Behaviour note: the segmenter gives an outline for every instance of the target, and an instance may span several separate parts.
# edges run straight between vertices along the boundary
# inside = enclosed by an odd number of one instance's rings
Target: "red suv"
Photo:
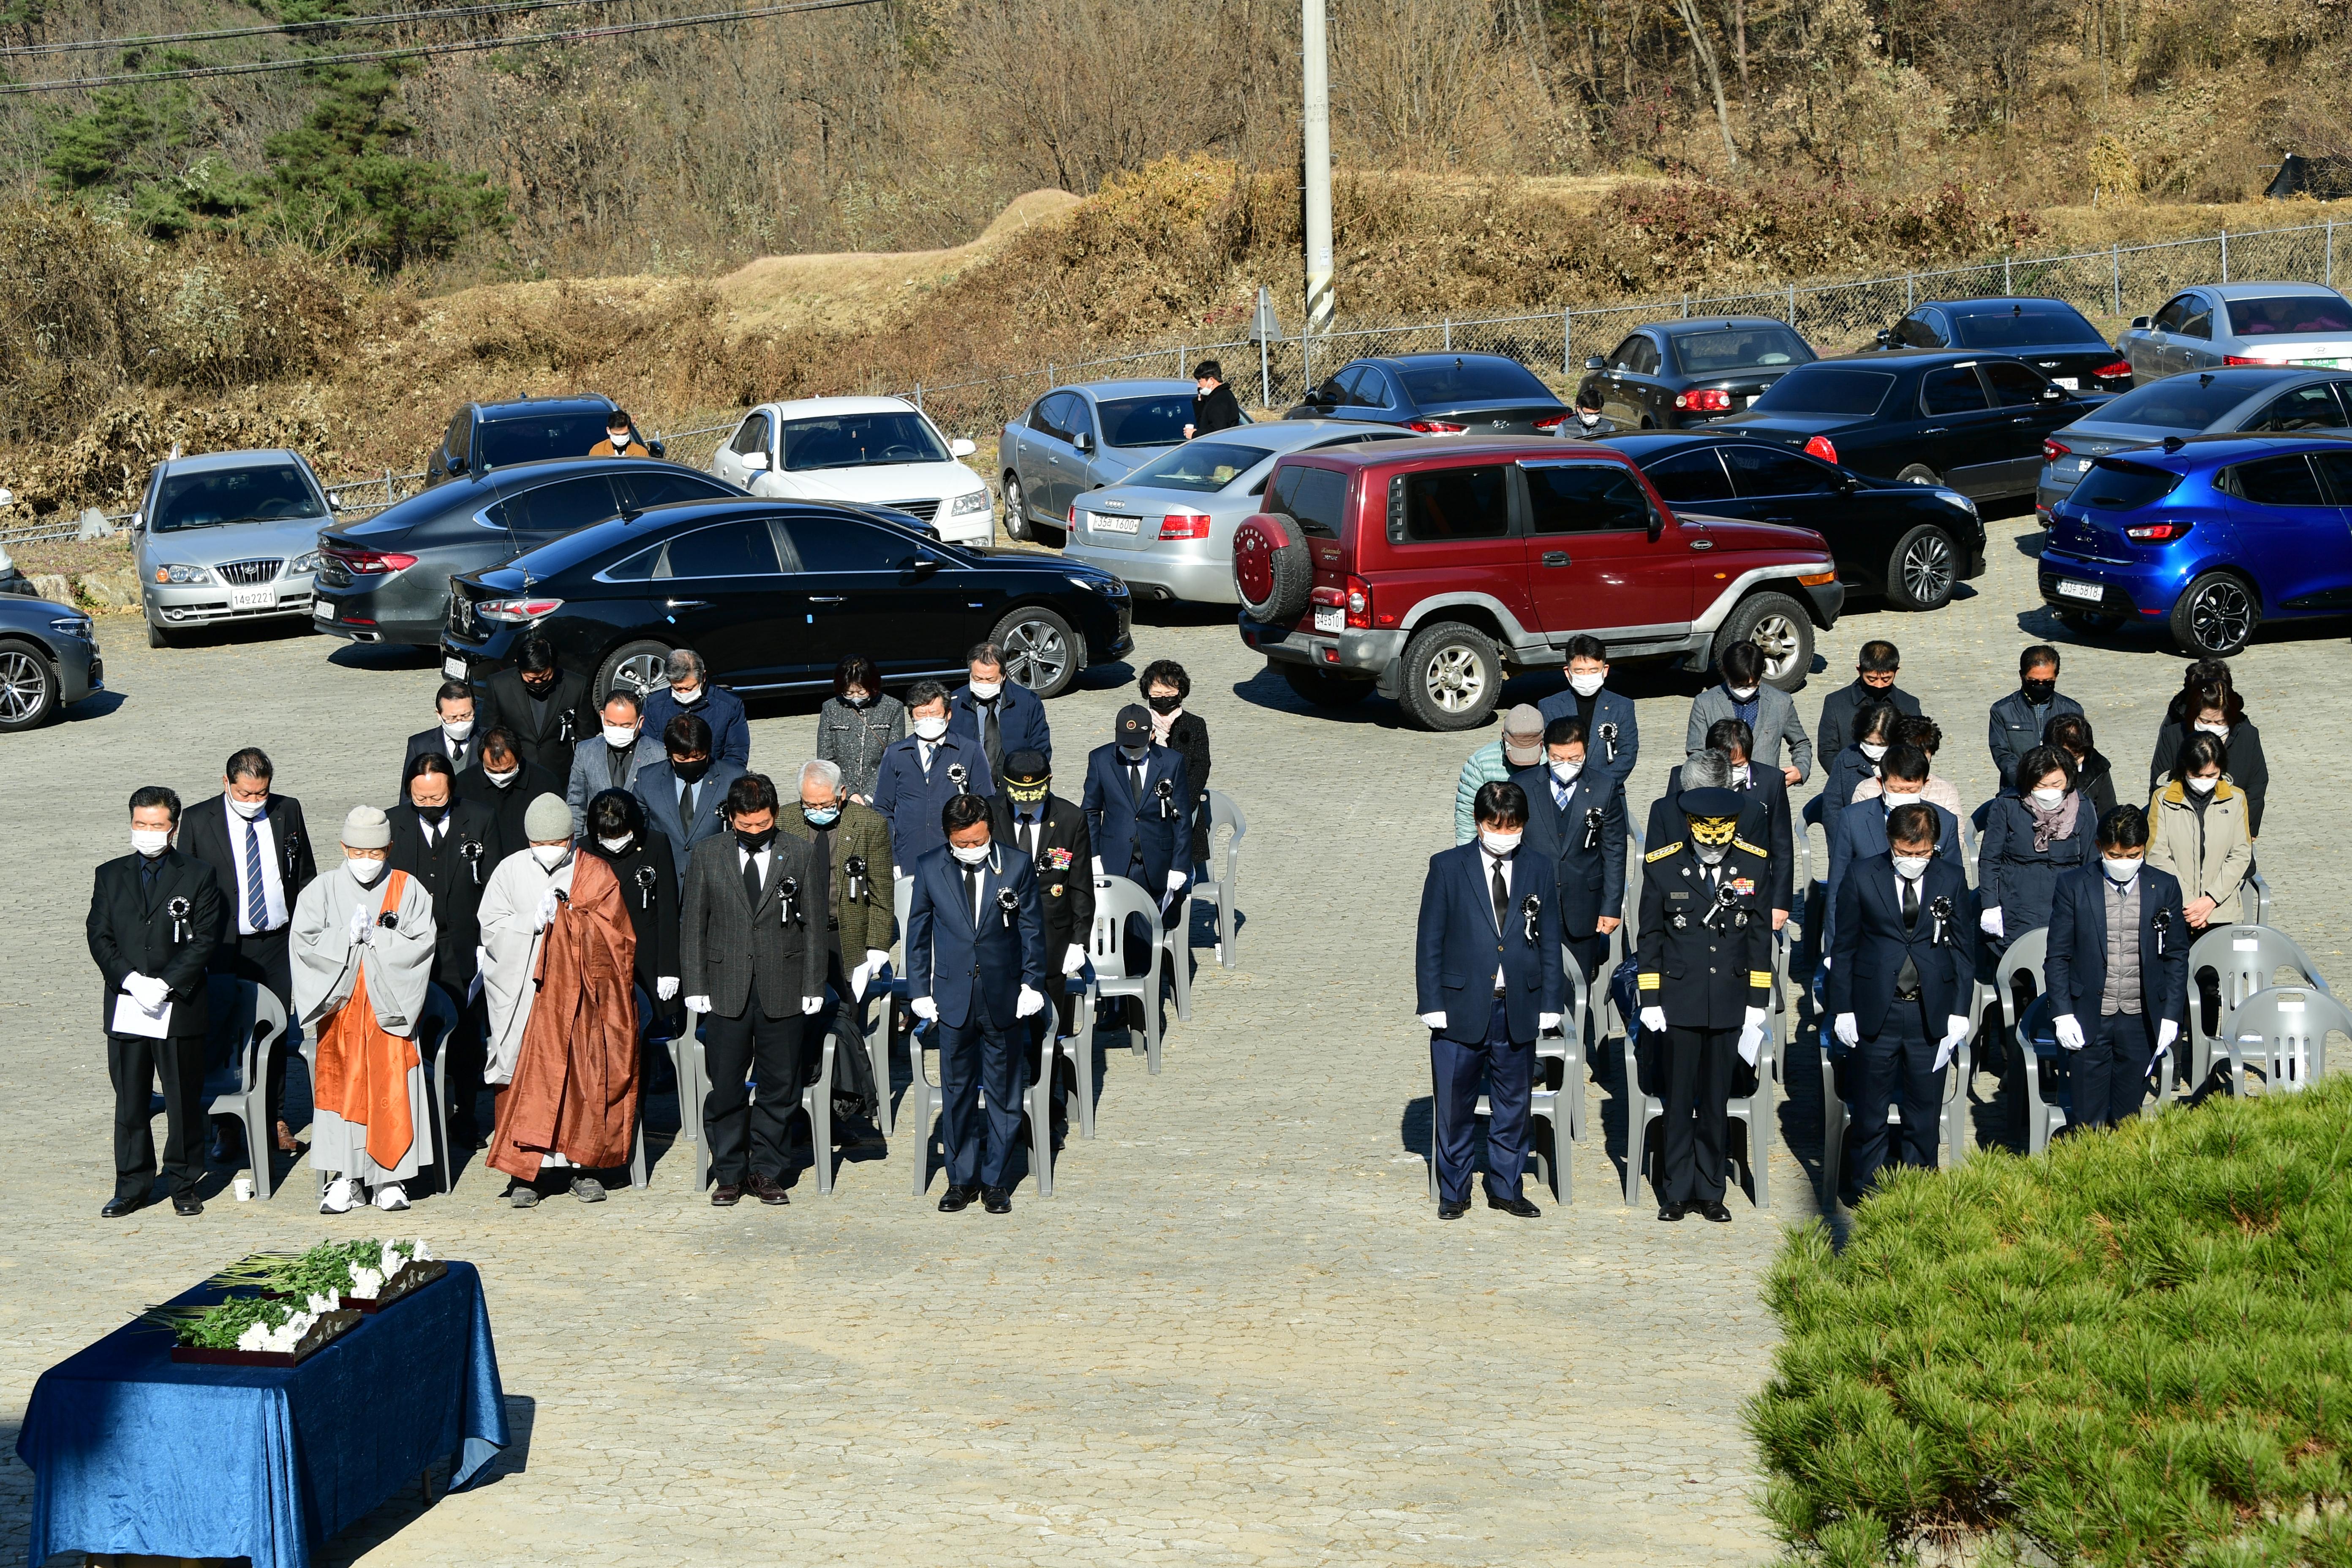
[[[1243,637],[1309,701],[1332,706],[1378,692],[1396,699],[1416,722],[1434,730],[1473,729],[1487,721],[1507,674],[1562,665],[1570,637],[1590,633],[1608,645],[1612,659],[1678,655],[1689,669],[1706,670],[1733,641],[1753,639],[1766,653],[1766,678],[1784,690],[1800,687],[1811,669],[1814,627],[1831,627],[1843,603],[1834,562],[1822,537],[1808,530],[1673,513],[1627,456],[1608,447],[1551,439],[1453,437],[1318,449],[1285,456],[1268,477],[1264,510],[1237,527],[1233,546]]]

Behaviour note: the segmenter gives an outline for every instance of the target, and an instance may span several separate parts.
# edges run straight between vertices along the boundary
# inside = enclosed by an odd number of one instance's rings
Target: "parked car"
[[[2296,282],[2242,282],[2193,287],[2176,295],[2150,317],[2135,318],[2118,344],[2140,383],[2184,372],[2247,364],[2285,364],[2330,369],[2352,369],[2352,301],[2332,288]]]
[[[1500,354],[1441,353],[1356,360],[1326,380],[1285,418],[1323,417],[1400,426],[1420,435],[1557,435],[1570,409],[1520,362]]]
[[[1121,480],[1132,470],[1185,439],[1184,427],[1192,422],[1196,384],[1189,380],[1134,379],[1067,385],[1048,391],[1001,431],[998,458],[1008,536],[1020,542],[1041,538],[1040,526],[1056,542],[1077,495]]]
[[[1485,723],[1509,673],[1561,667],[1570,638],[1585,632],[1602,638],[1614,658],[1673,656],[1705,670],[1735,641],[1754,640],[1766,653],[1765,677],[1784,690],[1801,685],[1811,668],[1814,629],[1832,626],[1845,597],[1833,559],[1818,536],[1799,528],[1677,516],[1660,500],[1626,452],[1598,444],[1509,437],[1412,440],[1287,454],[1275,463],[1262,510],[1235,530],[1234,557],[1243,639],[1309,702],[1335,706],[1380,691],[1426,729],[1463,730]]]
[[[826,690],[837,660],[851,650],[872,654],[887,682],[962,674],[965,650],[986,638],[1004,647],[1006,675],[1046,698],[1061,694],[1090,666],[1119,659],[1131,650],[1129,595],[1118,579],[1094,567],[1027,552],[988,553],[931,539],[916,521],[835,503],[746,499],[672,503],[597,524],[543,545],[503,565],[457,575],[443,644],[446,674],[478,680],[511,660],[520,637],[535,627],[550,637],[562,666],[587,676],[598,699],[618,685],[649,690],[674,648],[689,645],[705,658],[715,678],[740,693]]]
[[[2042,599],[2068,624],[2083,631],[2110,630],[2126,624],[2161,623],[2182,649],[2199,657],[2227,657],[2241,650],[2263,621],[2352,612],[2352,441],[2341,436],[2229,436],[2168,439],[2160,447],[2095,458],[2073,492],[2053,505],[2038,568]]]
[[[2088,320],[2066,301],[2054,299],[2006,296],[1921,303],[1875,337],[1878,349],[1971,350],[2021,358],[2067,391],[2120,391],[2132,384],[2132,368]]]
[[[169,647],[174,634],[201,627],[265,620],[302,621],[310,616],[314,573],[319,569],[318,535],[331,521],[330,498],[305,458],[289,449],[260,449],[166,458],[151,472],[133,523],[133,555],[151,647]]]
[[[961,460],[977,450],[969,438],[948,439],[915,405],[896,397],[826,397],[765,404],[752,409],[712,458],[709,471],[736,488],[761,497],[845,500],[882,507],[919,518],[949,542],[987,544],[993,536],[992,501],[986,479]]]
[[[1749,406],[1757,396],[1789,370],[1818,357],[1800,334],[1784,321],[1762,317],[1715,317],[1650,323],[1638,328],[1606,355],[1588,358],[1576,401],[1580,406],[1597,407],[1621,430],[1683,428],[1712,422]]]
[[[614,515],[681,500],[740,498],[741,491],[709,474],[656,459],[576,458],[489,469],[456,484],[437,485],[364,520],[330,529],[318,538],[321,560],[313,613],[316,630],[357,642],[436,647],[446,621],[453,574],[494,566],[550,541]]]
[[[2293,433],[2352,426],[2352,375],[2283,366],[2241,366],[2167,377],[2133,390],[2043,439],[2043,466],[2036,494],[2037,510],[2046,516],[2051,506],[2069,493],[2097,457],[2158,445],[2168,438],[2235,432]]]
[[[1223,604],[1237,603],[1233,574],[1232,535],[1236,525],[1256,510],[1276,458],[1289,452],[1410,438],[1403,429],[1320,420],[1268,422],[1201,437],[1155,458],[1118,483],[1083,496],[1075,507],[1063,559],[1087,561],[1118,574],[1138,597]]]
[[[2110,395],[2066,391],[2018,359],[1962,352],[1912,350],[1822,360],[1790,372],[1758,399],[1752,409],[1725,420],[1717,428],[1779,441],[1865,476],[1949,487],[1979,501],[2031,494],[2040,468],[2043,437],[2105,404]]]
[[[1849,595],[1884,595],[1899,609],[1931,610],[1948,603],[1958,581],[1981,575],[1985,568],[1984,529],[1975,504],[1958,490],[1862,476],[1780,445],[1725,431],[1702,433],[1643,433],[1611,437],[1605,444],[1631,455],[1660,498],[1684,518],[1720,518],[1791,525],[1819,533],[1829,545]]]
[[[604,438],[614,403],[600,394],[575,396],[526,397],[501,401],[470,402],[457,409],[427,460],[426,483],[430,487],[457,477],[479,476],[493,469],[530,462],[584,457]],[[664,444],[635,432],[632,431],[656,458],[664,455]]]
[[[71,606],[49,600],[10,595],[0,595],[0,732],[26,731],[52,721],[66,708],[104,689],[103,665],[90,616]]]

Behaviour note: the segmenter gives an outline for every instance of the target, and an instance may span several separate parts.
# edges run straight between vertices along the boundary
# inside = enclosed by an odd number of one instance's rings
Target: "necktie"
[[[1570,795],[1570,786],[1561,783],[1555,777],[1552,785],[1556,809],[1566,810]]]
[[[980,921],[979,900],[981,868],[977,866],[968,865],[962,868],[965,899],[977,930]]]
[[[1036,819],[1024,819],[1021,825],[1020,841],[1024,853],[1034,860],[1036,856],[1039,824]]]
[[[1140,762],[1130,766],[1131,790],[1139,816],[1144,801],[1144,786],[1146,765]]]
[[[1906,930],[1915,927],[1918,910],[1917,883],[1908,879],[1898,879],[1901,886],[1901,906]]]
[[[247,921],[256,933],[268,930],[268,904],[262,858],[256,823],[249,818],[246,824],[245,867],[247,888]]]
[[[1509,901],[1509,892],[1500,858],[1495,858],[1490,861],[1492,874],[1491,888],[1494,915],[1498,932],[1505,929]]]
[[[762,881],[761,871],[758,855],[747,853],[743,861],[742,871],[745,889],[751,906],[756,911],[761,900]]]
[[[1003,752],[999,711],[1000,700],[982,704],[982,736],[984,752],[992,775],[1001,772]]]
[[[683,784],[679,801],[681,825],[690,838],[695,817],[695,805],[696,785],[691,782]]]

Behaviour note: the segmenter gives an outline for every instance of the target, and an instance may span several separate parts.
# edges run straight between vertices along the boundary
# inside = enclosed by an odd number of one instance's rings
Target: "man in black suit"
[[[87,922],[88,947],[103,977],[101,1015],[115,1098],[115,1190],[100,1212],[108,1218],[126,1216],[149,1202],[157,1168],[152,1129],[151,1094],[159,1077],[168,1118],[163,1166],[171,1179],[174,1213],[188,1217],[203,1212],[197,1191],[205,1168],[202,1123],[205,1046],[208,1028],[207,967],[224,922],[219,884],[211,868],[172,847],[181,814],[179,797],[168,788],[146,785],[129,799],[132,853],[98,867]]]
[[[1546,763],[1513,775],[1529,803],[1524,842],[1528,852],[1552,865],[1562,942],[1575,959],[1586,985],[1603,975],[1610,937],[1621,924],[1625,875],[1625,816],[1622,794],[1607,770],[1589,767],[1585,721],[1572,715],[1551,720],[1545,731]]]
[[[426,754],[438,755],[449,763],[452,774],[461,773],[475,761],[480,745],[476,733],[476,700],[471,689],[463,680],[446,679],[439,687],[436,696],[436,724],[408,738],[396,799],[405,801],[411,771],[417,757]]]
[[[1903,715],[1917,717],[1923,710],[1917,699],[1895,685],[1900,665],[1899,651],[1893,643],[1880,638],[1864,642],[1858,654],[1855,680],[1829,693],[1824,699],[1815,734],[1816,756],[1832,763],[1853,739],[1854,717],[1863,706],[1878,700],[1893,704]]]
[[[542,635],[533,634],[521,640],[515,668],[498,672],[484,683],[482,696],[487,711],[478,715],[484,727],[501,726],[513,732],[522,761],[548,771],[558,782],[554,791],[560,795],[571,774],[573,748],[579,741],[597,734],[601,727],[591,707],[588,681],[578,674],[559,669],[551,646]]]
[[[289,1026],[273,1048],[266,1074],[268,1111],[278,1150],[291,1152],[297,1143],[282,1115],[287,1064],[299,1042],[300,1029],[294,1020],[289,942],[290,915],[298,895],[318,874],[299,801],[273,792],[274,764],[259,748],[242,748],[225,765],[223,793],[187,811],[178,837],[183,852],[211,868],[220,896],[221,925],[211,957],[211,971],[256,983],[270,992],[288,1009]]]
[[[459,1008],[459,1025],[445,1047],[451,1052],[447,1081],[452,1145],[461,1149],[479,1146],[476,1103],[481,1085],[484,1013],[478,992],[477,953],[481,940],[478,914],[484,886],[507,852],[492,812],[481,804],[457,797],[453,771],[445,757],[427,752],[413,760],[405,801],[390,810],[389,868],[417,878],[430,896],[437,934],[431,977]]]
[[[1710,744],[1670,772],[1666,793],[1651,807],[1645,841],[1651,847],[1685,836],[1685,819],[1677,804],[1683,792],[1696,788],[1726,788],[1741,796],[1737,836],[1766,852],[1769,864],[1765,905],[1771,912],[1774,931],[1784,925],[1793,900],[1793,832],[1787,803],[1785,781],[1771,769],[1748,769],[1746,788],[1738,787],[1742,774],[1728,751]],[[1710,737],[1723,725],[1741,723],[1734,719],[1710,727]]]
[[[1038,752],[1023,750],[1005,757],[1002,791],[989,801],[992,840],[1019,848],[1033,862],[1041,908],[1048,975],[1058,977],[1045,991],[1053,1000],[1057,1038],[1076,1032],[1075,1003],[1066,981],[1083,972],[1094,919],[1092,851],[1085,815],[1077,805],[1052,793],[1049,759]],[[1061,1095],[1052,1097],[1057,1124],[1063,1114]],[[1038,1044],[1042,1044],[1046,1016],[1036,1017]]]
[[[648,826],[667,839],[682,887],[693,849],[707,838],[722,836],[729,828],[722,808],[733,782],[744,774],[744,768],[729,760],[712,760],[713,731],[699,714],[682,713],[670,718],[663,732],[664,758],[640,768],[631,790],[645,810]]]
[[[457,797],[480,805],[490,812],[497,828],[499,847],[507,855],[528,847],[531,842],[524,818],[530,804],[544,793],[562,796],[565,781],[522,759],[520,744],[511,731],[498,725],[483,734],[476,761],[456,774]]]
[[[1148,708],[1133,703],[1118,711],[1112,742],[1090,752],[1081,803],[1093,850],[1092,872],[1097,876],[1125,877],[1138,884],[1160,908],[1161,923],[1185,919],[1191,867],[1191,790],[1187,768],[1180,753],[1155,742]],[[1149,968],[1150,945],[1157,937],[1139,917],[1131,917],[1121,937],[1128,973],[1142,973]]]

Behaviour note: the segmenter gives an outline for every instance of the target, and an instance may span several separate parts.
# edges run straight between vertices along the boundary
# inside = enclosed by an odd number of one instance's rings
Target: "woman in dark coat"
[[[627,792],[610,788],[593,797],[585,811],[586,828],[578,847],[608,861],[619,882],[635,937],[635,981],[646,998],[656,1035],[673,1029],[683,1005],[679,1001],[680,886],[667,837],[647,831],[641,804]]]
[[[2200,660],[2189,667],[2182,691],[2174,697],[2158,733],[2150,763],[2148,791],[2152,795],[2174,775],[2179,753],[2189,738],[2200,731],[2214,734],[2224,746],[2226,776],[2247,797],[2250,834],[2258,840],[2263,821],[2267,790],[2267,766],[2257,726],[2248,720],[2225,660]]]
[[[1852,803],[1855,790],[1864,781],[1879,779],[1879,764],[1894,737],[1894,726],[1902,714],[1891,702],[1866,701],[1858,708],[1853,719],[1853,740],[1829,764],[1822,796],[1823,823],[1832,822],[1838,813]]]
[[[2077,789],[2095,809],[2099,821],[2117,805],[2110,760],[2095,749],[2093,728],[2087,719],[2079,714],[2058,714],[2045,724],[2044,742],[2065,752],[2074,764]]]
[[[1152,715],[1155,742],[1177,751],[1186,763],[1188,783],[1193,794],[1191,859],[1197,864],[1206,861],[1209,853],[1210,829],[1207,794],[1212,760],[1205,721],[1182,708],[1191,689],[1191,681],[1181,664],[1161,658],[1148,665],[1139,680],[1139,689]]]
[[[820,708],[816,758],[833,763],[841,769],[843,788],[859,804],[870,804],[883,751],[907,735],[908,721],[904,704],[883,692],[881,679],[871,658],[854,653],[840,659],[834,676],[835,695]]]
[[[1998,953],[2028,931],[2048,924],[2058,876],[2097,858],[2095,845],[2096,813],[2082,792],[2071,760],[2062,749],[2045,744],[2030,750],[2020,763],[2015,789],[2004,792],[1989,804],[1979,853],[1979,906],[1989,946]]]

